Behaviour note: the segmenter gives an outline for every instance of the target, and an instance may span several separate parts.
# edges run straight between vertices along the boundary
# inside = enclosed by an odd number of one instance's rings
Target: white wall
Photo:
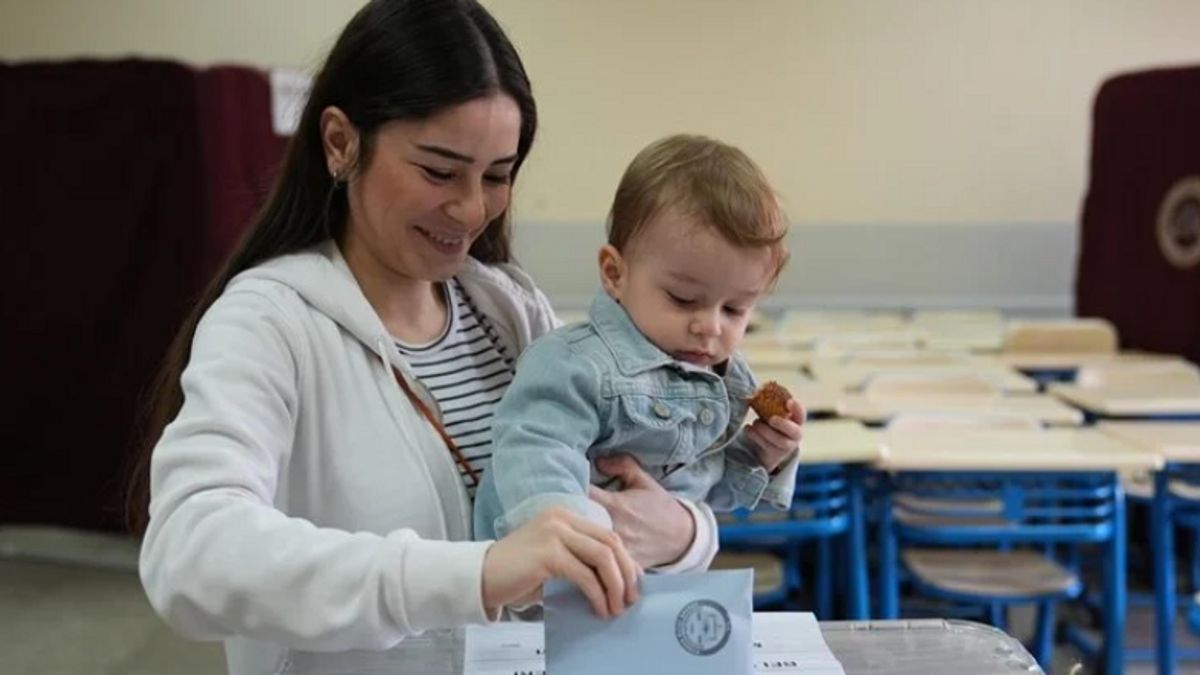
[[[541,136],[518,188],[517,216],[545,227],[598,228],[625,162],[646,142],[672,131],[695,131],[719,136],[746,149],[773,177],[796,224],[844,225],[850,237],[855,225],[938,224],[963,227],[1039,223],[1065,228],[1076,219],[1085,183],[1091,99],[1100,81],[1114,72],[1150,66],[1200,62],[1200,1],[1180,0],[486,0],[526,58],[541,108]],[[312,67],[359,3],[349,0],[6,0],[0,4],[0,59],[129,54],[168,56],[199,63],[224,62]],[[1045,292],[1066,293],[1061,275],[1047,275]],[[902,260],[894,274],[922,274]]]

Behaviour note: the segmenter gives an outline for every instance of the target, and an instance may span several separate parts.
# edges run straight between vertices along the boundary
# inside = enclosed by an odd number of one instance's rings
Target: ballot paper
[[[615,672],[624,675],[655,675],[666,672],[685,672],[689,675],[752,675],[751,635],[753,571],[749,569],[732,569],[698,573],[643,576],[640,583],[640,599],[617,618],[605,619],[596,615],[590,602],[574,584],[558,580],[547,583],[543,593],[546,669],[551,675],[608,675]]]
[[[774,613],[758,612],[753,615],[753,668],[755,673],[821,675],[845,675],[843,668],[828,648],[813,614],[784,612]],[[546,675],[543,625],[539,623],[502,623],[489,626],[472,626],[467,628],[464,659],[464,675]],[[654,672],[671,675],[671,671],[661,667]],[[595,655],[597,662],[604,663],[605,654]],[[635,675],[630,672],[617,675]]]

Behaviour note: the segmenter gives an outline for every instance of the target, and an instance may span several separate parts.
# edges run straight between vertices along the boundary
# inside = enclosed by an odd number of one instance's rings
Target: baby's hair
[[[624,254],[649,221],[666,209],[674,209],[682,216],[694,218],[697,224],[712,227],[729,243],[740,248],[770,248],[775,261],[774,280],[789,256],[784,245],[787,228],[775,192],[759,167],[740,149],[706,137],[695,135],[674,135],[656,141],[639,152],[624,173],[615,195],[608,223],[608,243]]]

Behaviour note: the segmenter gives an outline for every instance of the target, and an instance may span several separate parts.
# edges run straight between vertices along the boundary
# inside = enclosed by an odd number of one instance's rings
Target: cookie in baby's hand
[[[766,420],[776,416],[785,418],[789,417],[788,402],[792,397],[789,391],[781,385],[774,381],[768,381],[760,387],[749,401],[750,405],[761,419]]]

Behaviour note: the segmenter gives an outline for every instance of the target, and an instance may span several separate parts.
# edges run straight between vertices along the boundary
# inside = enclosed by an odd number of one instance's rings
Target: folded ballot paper
[[[611,620],[598,617],[583,594],[573,584],[557,581],[545,584],[544,611],[547,670],[548,674],[595,675],[608,672],[629,675],[678,672],[693,675],[748,675],[752,674],[751,631],[753,574],[751,570],[728,570],[695,574],[643,576],[642,598],[621,616]]]
[[[812,614],[786,613],[751,613],[751,573],[747,569],[683,575],[649,575],[642,578],[641,599],[622,616],[609,620],[597,617],[583,595],[571,584],[555,582],[546,585],[545,598],[545,625],[538,623],[508,623],[467,629],[463,675],[594,675],[616,673],[620,675],[673,675],[748,675],[752,673],[804,673],[808,675],[845,675],[826,645]]]

